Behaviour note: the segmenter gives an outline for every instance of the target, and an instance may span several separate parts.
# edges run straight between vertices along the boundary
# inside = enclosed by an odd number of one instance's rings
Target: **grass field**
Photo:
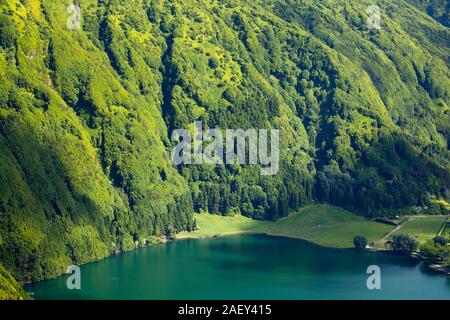
[[[392,235],[407,234],[419,241],[421,244],[435,237],[440,230],[443,225],[443,223],[447,220],[447,216],[428,216],[426,217],[411,217],[409,221],[400,229]]]
[[[327,205],[316,205],[304,208],[297,213],[285,219],[276,222],[260,221],[255,221],[245,217],[240,216],[230,217],[224,217],[215,215],[201,214],[196,215],[198,230],[191,233],[181,233],[177,238],[198,238],[239,234],[256,234],[261,233],[272,235],[303,239],[323,246],[341,248],[349,248],[353,246],[353,238],[357,235],[365,236],[371,243],[381,238],[394,229],[392,226],[371,221],[363,218],[343,209]]]

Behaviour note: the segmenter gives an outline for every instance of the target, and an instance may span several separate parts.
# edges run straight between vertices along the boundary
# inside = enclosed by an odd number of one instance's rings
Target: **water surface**
[[[408,258],[382,253],[357,252],[353,250],[342,250],[325,248],[300,240],[259,235],[244,235],[220,238],[177,241],[111,257],[103,261],[81,266],[81,290],[68,290],[66,286],[67,276],[29,286],[27,291],[34,293],[34,299],[297,299],[450,299],[450,277],[429,271],[423,264]],[[368,291],[366,283],[368,276],[365,271],[369,265],[379,265],[382,272],[382,290]]]

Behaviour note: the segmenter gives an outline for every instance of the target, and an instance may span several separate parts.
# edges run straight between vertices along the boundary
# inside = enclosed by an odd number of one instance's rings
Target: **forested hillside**
[[[378,1],[381,8],[381,30],[369,30],[366,24],[369,1],[261,0],[80,0],[81,30],[71,30],[68,26],[67,2],[51,0],[0,0],[0,261],[19,280],[40,280],[62,274],[70,263],[80,264],[104,258],[116,250],[129,250],[175,232],[190,231],[196,227],[192,212],[204,211],[224,215],[238,213],[257,219],[277,219],[313,201],[326,202],[347,208],[366,216],[408,212],[437,213],[446,210],[437,200],[450,198],[450,114],[449,29],[431,17],[411,0]],[[261,176],[258,166],[224,166],[198,165],[174,167],[171,161],[171,134],[174,129],[191,127],[197,119],[207,128],[280,129],[280,172],[275,176]]]
[[[439,22],[448,27],[450,26],[450,2],[447,0],[408,0],[409,2],[414,4],[423,10],[428,14]]]

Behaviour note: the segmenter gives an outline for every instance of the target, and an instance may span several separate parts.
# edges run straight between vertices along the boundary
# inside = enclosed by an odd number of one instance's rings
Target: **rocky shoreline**
[[[416,252],[415,252],[410,255],[410,256],[415,259],[423,261],[427,266],[430,270],[437,272],[447,274],[445,275],[450,276],[450,266],[446,266],[438,263],[434,260],[424,256]]]

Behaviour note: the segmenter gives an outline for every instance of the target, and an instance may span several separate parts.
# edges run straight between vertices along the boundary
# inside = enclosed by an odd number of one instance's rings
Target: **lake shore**
[[[422,268],[421,264],[393,254],[368,254],[351,250],[338,250],[315,245],[308,242],[282,237],[269,237],[261,235],[243,235],[213,239],[182,241],[174,241],[167,244],[114,256],[94,264],[85,265],[82,269],[82,291],[67,290],[66,283],[67,277],[61,277],[54,280],[34,284],[27,287],[28,292],[34,293],[35,299],[73,299],[80,300],[97,298],[104,299],[179,299],[183,300],[202,299],[378,299],[445,299],[449,293],[445,278],[433,274]],[[371,265],[379,265],[383,272],[383,290],[377,293],[366,288],[367,277],[366,268]],[[405,282],[408,286],[405,291]]]
[[[440,224],[447,218],[436,216],[417,216],[411,217],[397,227],[363,218],[343,209],[327,205],[312,205],[304,208],[297,213],[275,222],[263,221],[257,221],[241,216],[226,217],[208,214],[200,214],[196,215],[198,230],[189,233],[185,232],[178,234],[175,240],[216,238],[237,235],[247,235],[258,234],[302,240],[325,247],[337,249],[348,249],[353,248],[353,236],[360,235],[366,237],[374,246],[367,250],[373,252],[390,252],[386,247],[386,242],[396,234],[407,233],[417,237],[416,233],[419,232],[419,240],[424,241],[432,238],[440,228]],[[450,267],[433,263],[418,253],[413,253],[412,257],[423,261],[433,271],[449,275]],[[419,227],[422,223],[424,228]],[[352,226],[345,225],[350,223]]]
[[[240,215],[228,217],[208,214],[204,213],[196,215],[198,230],[189,233],[183,232],[177,235],[176,239],[185,239],[208,238],[242,234],[262,234],[304,240],[321,246],[340,249],[353,248],[353,238],[358,235],[366,237],[370,243],[374,243],[394,230],[393,226],[377,222],[364,218],[344,209],[328,205],[312,205],[306,207],[286,218],[274,222],[270,221],[257,221]]]
[[[218,238],[241,235],[263,235],[287,238],[306,241],[323,247],[337,249],[350,249],[354,247],[353,242],[354,236],[361,235],[366,237],[370,242],[375,243],[384,238],[395,233],[396,227],[364,218],[344,209],[328,205],[322,204],[306,206],[296,213],[275,222],[254,220],[240,215],[232,216],[222,216],[204,213],[194,215],[197,221],[198,230],[191,232],[180,232],[172,239],[161,237],[155,238],[155,242],[150,244],[140,244],[131,251],[163,244],[173,241],[193,239],[201,239]],[[380,246],[367,250],[375,252],[385,252],[390,250]],[[115,250],[109,257],[128,252],[121,250]],[[29,283],[20,282],[22,286]]]

